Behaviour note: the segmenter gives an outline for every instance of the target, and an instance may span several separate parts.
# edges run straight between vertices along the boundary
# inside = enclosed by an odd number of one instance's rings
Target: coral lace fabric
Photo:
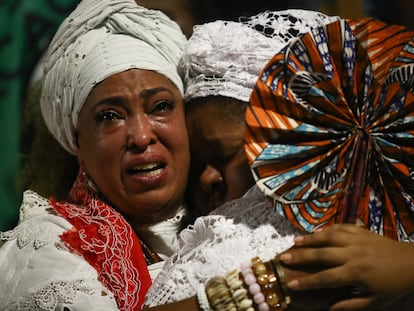
[[[77,204],[71,204],[67,202],[51,202],[58,213],[65,217],[74,227],[61,236],[62,240],[66,242],[70,249],[83,256],[87,262],[97,270],[99,278],[103,283],[114,295],[120,310],[140,310],[144,297],[151,283],[147,267],[138,238],[133,230],[123,217],[107,204],[98,198],[93,190],[88,187],[86,178],[80,173],[70,195],[70,199]]]

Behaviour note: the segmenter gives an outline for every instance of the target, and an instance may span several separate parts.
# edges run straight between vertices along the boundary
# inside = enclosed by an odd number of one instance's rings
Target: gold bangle
[[[279,284],[284,303],[286,306],[290,304],[291,300],[288,289],[286,281],[285,276],[281,262],[278,256],[275,257],[275,258],[271,260],[271,262],[274,268],[274,270],[279,281]]]
[[[270,261],[265,263],[268,273],[268,280],[267,284],[263,285],[262,288],[263,293],[265,297],[265,299],[267,303],[271,309],[278,308],[281,306],[282,294],[279,287],[277,275],[276,277],[275,272],[272,264]]]
[[[256,279],[257,283],[261,286],[267,284],[268,282],[268,274],[267,269],[265,265],[259,257],[255,257],[253,258],[252,259],[252,269],[256,277]]]
[[[264,262],[258,257],[252,258],[252,269],[256,277],[257,283],[260,285],[261,291],[270,310],[276,311],[276,310],[284,310],[287,306],[284,302],[285,302],[284,296],[281,290],[278,277],[271,261]]]

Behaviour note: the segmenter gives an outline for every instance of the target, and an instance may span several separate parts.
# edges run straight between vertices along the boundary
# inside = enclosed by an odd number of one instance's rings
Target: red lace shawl
[[[81,170],[70,192],[68,201],[57,202],[52,198],[51,203],[59,214],[69,221],[74,227],[61,235],[61,239],[69,246],[71,250],[80,255],[92,266],[97,270],[99,279],[114,295],[120,310],[140,310],[146,293],[151,284],[151,280],[138,238],[134,231],[122,216],[109,205],[98,197],[97,193],[88,185],[88,181]]]

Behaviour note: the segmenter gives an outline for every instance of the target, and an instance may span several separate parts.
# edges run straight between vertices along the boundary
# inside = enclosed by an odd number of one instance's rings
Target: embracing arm
[[[322,271],[302,277],[292,279],[288,284],[289,288],[295,291],[299,291],[320,288],[336,288],[340,286],[351,286],[358,289],[357,295],[335,303],[330,310],[353,310],[382,306],[387,303],[391,303],[414,289],[414,244],[395,241],[376,234],[355,225],[343,224],[333,226],[322,231],[295,238],[296,247],[284,253],[281,257],[283,263],[293,268],[297,265],[311,265],[326,266]]]
[[[313,289],[305,291],[299,291],[291,290],[287,292],[290,297],[290,307],[292,307],[298,311],[304,311],[325,310],[336,301],[345,295],[349,294],[349,288],[345,287],[340,289],[336,288]],[[205,310],[199,304],[197,295],[180,301],[154,307],[149,307],[143,309],[145,310],[155,311],[186,310],[192,311]],[[282,269],[282,278],[288,282],[296,278],[311,274],[319,270],[313,266],[311,267],[305,266],[300,268],[296,267],[290,268],[285,265]],[[243,277],[241,272],[236,272],[246,291],[249,292],[249,286],[243,281]],[[261,310],[255,303],[251,303],[254,310]],[[215,281],[215,285],[209,289],[216,288],[222,284]],[[206,309],[221,310],[223,305],[217,308],[210,307]],[[248,295],[249,299],[254,300],[250,293]],[[281,282],[280,275],[277,278],[279,284]],[[276,310],[284,310],[286,307],[281,307]],[[217,291],[219,291],[223,294],[222,289]],[[226,284],[229,286],[230,282]],[[270,261],[265,262],[269,263]]]
[[[196,296],[192,296],[192,297],[176,302],[149,308],[144,308],[144,310],[155,311],[173,311],[180,310],[197,311],[202,309],[199,306],[198,301]]]

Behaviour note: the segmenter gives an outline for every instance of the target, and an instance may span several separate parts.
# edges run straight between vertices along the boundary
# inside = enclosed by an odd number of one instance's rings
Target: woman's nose
[[[156,137],[153,126],[151,122],[145,114],[141,114],[129,119],[128,134],[128,149],[137,149],[141,151],[146,150],[148,146],[155,143],[157,138]]]
[[[219,171],[210,165],[207,165],[202,172],[199,179],[200,183],[200,188],[206,192],[211,194],[216,191],[224,187],[222,187],[224,183],[223,179]]]

